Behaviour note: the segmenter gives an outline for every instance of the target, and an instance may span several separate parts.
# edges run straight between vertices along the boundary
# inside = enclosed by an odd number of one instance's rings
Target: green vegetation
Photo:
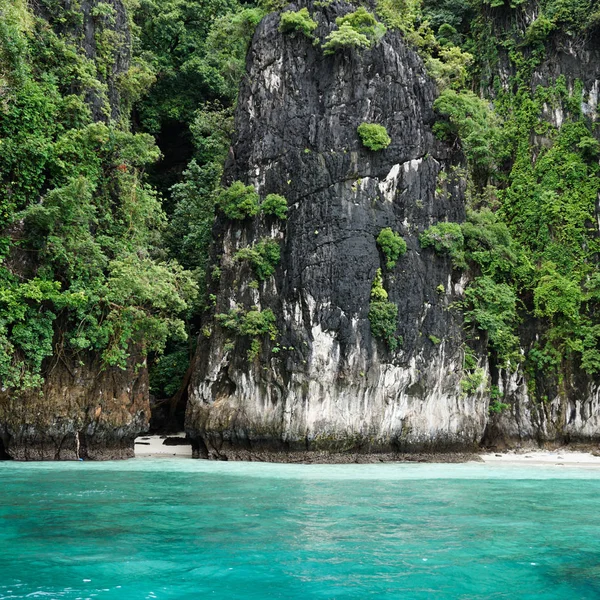
[[[254,309],[245,312],[239,308],[235,308],[224,314],[216,314],[216,321],[223,327],[230,330],[238,335],[259,336],[264,335],[268,335],[269,339],[274,340],[278,332],[276,328],[276,319],[272,311],[269,309],[262,311]]]
[[[287,217],[288,206],[286,198],[277,194],[268,194],[261,204],[260,209],[263,214],[266,215],[274,216],[284,221]]]
[[[216,210],[236,222],[262,215],[286,220],[288,207],[285,197],[271,193],[260,203],[257,191],[237,180],[225,190],[220,185],[233,130],[233,113],[250,38],[267,10],[282,10],[281,2],[241,3],[237,0],[139,0],[126,2],[131,36],[123,34],[113,3],[95,2],[90,17],[96,55],[81,51],[84,17],[79,7],[43,0],[35,14],[24,0],[0,0],[0,381],[14,391],[41,385],[51,356],[85,359],[88,352],[102,357],[104,364],[125,367],[132,351],[147,353],[153,394],[172,395],[195,347],[185,339],[199,334],[202,312],[216,305],[216,288],[228,261],[211,266],[209,253]],[[559,389],[578,368],[592,375],[600,374],[600,242],[596,206],[600,188],[600,143],[582,81],[560,77],[540,85],[532,76],[558,37],[579,49],[600,30],[600,7],[597,0],[538,0],[532,7],[522,0],[377,0],[377,18],[362,6],[340,18],[322,46],[324,53],[372,48],[390,28],[399,29],[420,55],[439,89],[434,134],[465,151],[469,207],[466,223],[436,223],[420,234],[420,245],[448,257],[470,283],[451,310],[462,310],[470,346],[487,344],[490,366],[513,369],[522,363],[533,396],[544,401],[543,380],[551,378]],[[398,307],[388,300],[380,271],[373,284],[369,317],[373,333],[395,351]],[[272,275],[279,260],[279,244],[263,239],[236,254],[254,268],[253,288]],[[240,309],[230,330],[251,338],[250,358],[261,351],[257,336],[273,335],[274,313]],[[313,37],[319,17],[305,9],[281,13],[280,31]],[[388,227],[376,237],[390,271],[406,250],[406,243]],[[364,122],[357,131],[364,146],[376,152],[392,143],[383,126]],[[480,367],[465,364],[464,392],[483,389]],[[530,343],[519,333],[523,322],[534,323],[538,337]],[[131,53],[129,68],[121,73],[119,56]],[[492,398],[490,412],[506,409],[500,398]],[[500,78],[498,64],[510,66]]]
[[[510,405],[506,403],[502,402],[502,394],[499,389],[498,386],[492,385],[490,391],[490,398],[489,411],[490,415],[500,414],[509,409],[510,409]]]
[[[339,28],[347,24],[360,34],[364,35],[373,43],[379,41],[383,36],[387,29],[383,24],[377,21],[374,15],[361,6],[356,11],[347,14],[341,17],[336,18],[336,23]]]
[[[0,379],[4,387],[19,390],[41,386],[50,355],[82,359],[90,352],[101,356],[105,364],[125,367],[132,352],[158,356],[171,340],[184,340],[187,334],[184,318],[198,291],[190,273],[161,251],[166,215],[145,174],[145,169],[161,155],[150,135],[128,131],[126,103],[119,108],[109,102],[114,57],[123,49],[124,40],[116,29],[111,5],[99,3],[94,10],[98,51],[96,58],[88,58],[75,46],[80,17],[65,11],[62,26],[34,17],[25,3],[4,1],[0,38],[0,71],[3,99],[0,127],[0,321]],[[137,79],[142,88],[150,81]]]
[[[391,144],[391,139],[389,136],[385,127],[381,125],[372,123],[363,123],[356,129],[363,145],[367,148],[373,151],[378,151],[386,148]]]
[[[388,294],[383,285],[383,279],[381,269],[378,269],[372,285],[371,294],[371,298],[368,315],[372,332],[374,336],[385,341],[390,351],[393,352],[402,344],[402,340],[401,336],[396,335],[397,328],[398,308],[396,304],[388,301]]]
[[[387,260],[386,267],[389,271],[394,268],[399,257],[405,254],[407,250],[407,245],[403,238],[389,227],[382,229],[377,239],[377,243],[381,249]]]
[[[238,220],[242,220],[256,216],[259,211],[259,196],[252,185],[246,186],[240,181],[234,181],[232,185],[220,192],[217,198],[217,205],[229,219]]]
[[[455,268],[461,268],[466,267],[464,252],[464,238],[460,224],[456,223],[443,222],[432,226],[422,233],[418,239],[422,248],[433,247],[436,252],[441,254],[445,254],[451,257],[453,264]]]
[[[303,8],[298,11],[287,11],[282,13],[280,19],[280,24],[279,29],[281,33],[299,32],[311,39],[313,38],[313,32],[318,26],[317,22],[312,19],[307,8]]]
[[[335,30],[328,35],[325,42],[322,46],[325,55],[331,55],[341,50],[350,49],[367,49],[371,47],[371,43],[365,35],[358,32],[348,24],[344,24],[339,29]]]
[[[361,6],[356,11],[343,16],[336,18],[336,25],[339,27],[328,35],[325,42],[322,46],[325,55],[333,54],[338,51],[350,48],[357,49],[366,49],[370,48],[382,38],[387,29],[383,24],[378,22],[374,16],[363,7]]]
[[[460,383],[462,393],[465,395],[472,395],[478,392],[484,383],[485,381],[485,373],[484,369],[478,366],[476,357],[471,348],[465,346],[463,360],[463,376]]]
[[[227,313],[217,314],[215,317],[217,321],[223,328],[227,329],[240,336],[246,336],[251,338],[250,347],[247,353],[248,362],[251,362],[259,355],[261,346],[261,338],[268,337],[269,340],[274,341],[278,333],[276,325],[276,318],[272,310],[268,309],[261,311],[254,308],[246,312],[239,308],[234,308]]]
[[[468,90],[459,92],[447,88],[434,103],[434,107],[445,120],[437,122],[434,127],[434,131],[440,138],[448,141],[459,138],[461,142],[476,181],[482,184],[486,179],[494,166],[494,158],[503,159],[499,143],[499,130],[497,126],[497,120],[491,110],[489,104]]]
[[[280,260],[280,248],[278,243],[271,239],[263,239],[251,247],[241,249],[234,256],[235,260],[246,260],[250,262],[259,280],[263,281],[271,276],[275,271],[276,267]]]

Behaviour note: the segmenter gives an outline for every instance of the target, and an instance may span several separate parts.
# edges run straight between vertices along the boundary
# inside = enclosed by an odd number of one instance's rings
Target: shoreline
[[[493,465],[528,466],[586,467],[600,468],[600,450],[586,451],[564,447],[554,450],[537,449],[496,451],[484,451],[473,453],[423,453],[401,454],[334,454],[319,452],[272,453],[267,452],[231,451],[226,458],[214,458],[211,460],[223,460],[298,464],[373,464],[393,462],[404,463],[464,463],[475,462]],[[168,435],[145,435],[135,439],[135,459],[171,458],[192,459],[191,443],[186,443],[184,432]]]

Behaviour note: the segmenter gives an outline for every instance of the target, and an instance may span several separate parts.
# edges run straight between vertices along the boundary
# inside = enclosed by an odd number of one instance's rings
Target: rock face
[[[75,460],[79,458],[97,460],[129,458],[134,456],[134,438],[148,427],[149,408],[148,393],[148,376],[145,368],[135,371],[135,357],[130,360],[131,366],[125,370],[114,368],[103,369],[101,363],[91,358],[78,362],[72,361],[68,364],[60,359],[49,365],[44,388],[26,394],[12,395],[0,391],[0,445],[8,457],[19,460]]]
[[[249,338],[216,324],[201,338],[189,394],[185,426],[200,455],[235,456],[239,450],[306,450],[385,452],[475,448],[483,435],[488,407],[481,393],[466,397],[461,391],[463,333],[460,312],[449,309],[464,287],[448,260],[420,248],[417,235],[436,221],[464,221],[460,152],[436,140],[431,130],[436,89],[415,52],[409,49],[398,32],[389,32],[370,51],[345,50],[329,56],[303,35],[279,33],[279,15],[271,13],[258,27],[250,51],[236,115],[236,132],[225,174],[226,185],[237,179],[254,186],[262,197],[274,192],[288,198],[288,220],[262,216],[233,222],[220,215],[215,226],[214,259],[220,269],[220,279],[214,286],[216,314],[226,314],[231,308],[270,310],[276,315],[278,333],[274,342],[263,336],[258,357],[248,361]],[[380,267],[390,301],[398,306],[397,332],[404,341],[394,354],[372,334],[368,316],[372,282]],[[274,275],[256,286],[256,276],[248,262],[233,259],[236,252],[266,237],[280,242],[281,260]],[[390,271],[375,239],[386,226],[401,234],[409,249]],[[376,153],[362,146],[356,128],[363,122],[384,124],[393,143]],[[321,40],[334,28],[335,18],[356,9],[336,1],[323,9],[309,8],[319,22],[316,33]]]

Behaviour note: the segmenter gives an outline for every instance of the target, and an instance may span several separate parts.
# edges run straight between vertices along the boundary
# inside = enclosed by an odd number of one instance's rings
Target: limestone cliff
[[[380,452],[475,448],[486,425],[487,403],[479,393],[467,396],[461,392],[463,334],[460,313],[449,308],[460,296],[463,284],[449,261],[419,247],[418,234],[436,221],[463,221],[464,213],[460,152],[436,140],[431,130],[436,89],[417,54],[405,44],[399,32],[388,32],[378,44],[366,51],[347,50],[328,56],[304,36],[279,33],[279,14],[271,14],[259,25],[250,50],[236,116],[236,132],[225,174],[226,185],[237,179],[254,186],[262,197],[273,192],[287,197],[289,208],[287,221],[262,216],[240,222],[220,217],[215,226],[214,258],[221,276],[214,288],[217,315],[234,308],[272,310],[278,319],[275,340],[263,339],[258,357],[248,361],[249,337],[235,335],[217,323],[201,338],[187,408],[186,427],[200,454],[235,455],[238,450],[312,450]],[[379,267],[391,302],[398,306],[397,330],[404,342],[394,354],[372,334],[368,317],[371,287]],[[274,276],[256,286],[252,269],[233,255],[262,238],[274,239],[281,245],[281,261]],[[402,234],[409,250],[390,271],[375,239],[386,226]],[[393,142],[385,150],[374,152],[362,146],[356,128],[363,122],[384,124]],[[315,34],[322,40],[334,28],[335,18],[355,10],[350,5],[338,1],[314,12],[320,24]]]
[[[525,363],[511,373],[498,368],[483,333],[470,343],[486,378],[476,391],[461,389],[465,336],[458,304],[470,277],[452,269],[449,260],[419,247],[418,235],[435,222],[464,220],[464,162],[457,148],[440,143],[432,134],[436,89],[419,58],[397,32],[389,32],[370,51],[344,50],[329,56],[303,35],[280,33],[278,14],[271,14],[260,24],[252,43],[236,116],[236,130],[223,184],[239,180],[256,188],[262,198],[273,192],[287,197],[289,208],[287,221],[263,216],[236,222],[219,215],[214,230],[213,263],[218,267],[212,281],[216,317],[201,335],[185,422],[198,456],[245,457],[261,451],[394,452],[576,443],[588,444],[600,441],[600,384],[573,361],[565,361],[558,373],[527,372]],[[568,90],[583,86],[582,113],[592,122],[597,119],[600,57],[597,37],[558,32],[548,41],[544,58],[531,73],[531,88],[553,85],[562,74]],[[368,317],[371,285],[380,267],[389,299],[398,306],[397,332],[404,341],[394,353],[372,335]],[[232,330],[223,316],[271,309],[277,318],[277,336],[263,336],[258,356],[249,336]],[[280,243],[281,261],[273,276],[260,283],[248,262],[235,257],[239,251],[267,238]],[[498,9],[485,16],[501,36],[521,27],[520,37],[539,15],[534,1],[521,15]],[[375,239],[386,226],[400,233],[408,244],[407,252],[390,271]],[[307,4],[318,25],[315,35],[322,42],[333,28],[336,18],[356,8],[336,1],[324,7]],[[362,146],[356,130],[363,121],[384,124],[393,142],[384,151],[372,152]],[[501,48],[489,68],[488,93],[509,88],[516,72]],[[548,326],[531,311],[518,330],[523,356],[533,348]],[[568,109],[559,103],[544,106],[542,118],[559,130]],[[490,386],[496,386],[508,408],[499,413],[488,411]],[[530,144],[548,147],[551,141],[533,135]]]
[[[85,361],[57,358],[49,364],[43,389],[15,395],[0,392],[0,445],[9,457],[19,460],[75,460],[79,459],[104,460],[130,458],[134,456],[134,438],[148,427],[149,410],[147,370],[135,368],[135,357],[131,359],[129,369],[104,368],[98,357],[88,356]]]

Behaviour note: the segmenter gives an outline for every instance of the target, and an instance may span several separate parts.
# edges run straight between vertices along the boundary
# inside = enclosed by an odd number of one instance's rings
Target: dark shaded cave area
[[[151,412],[149,424],[149,433],[155,435],[172,434],[180,432],[184,430],[185,418],[188,396],[187,387],[178,399],[156,399],[151,397],[150,402],[151,408]]]
[[[0,437],[0,461],[11,460],[12,460],[12,458],[8,453],[6,449],[4,441],[2,437]]]

